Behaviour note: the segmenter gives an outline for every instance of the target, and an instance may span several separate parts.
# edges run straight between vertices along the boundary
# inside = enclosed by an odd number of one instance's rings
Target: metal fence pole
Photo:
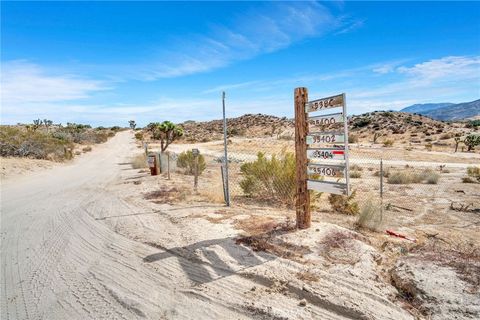
[[[383,199],[383,174],[384,176],[383,169],[383,159],[381,159],[380,164],[380,198]]]
[[[223,113],[224,145],[224,150],[225,172],[225,185],[226,195],[225,199],[227,207],[228,206],[230,206],[229,182],[228,177],[229,177],[228,166],[228,162],[227,141],[227,125],[225,109],[225,92],[222,92],[222,99]]]

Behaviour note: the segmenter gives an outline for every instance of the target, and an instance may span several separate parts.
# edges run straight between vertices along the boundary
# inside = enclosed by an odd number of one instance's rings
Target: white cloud
[[[88,98],[92,92],[106,89],[103,83],[95,80],[85,79],[72,75],[65,74],[57,75],[50,74],[38,65],[21,60],[21,61],[16,60],[2,63],[1,88],[1,97],[2,105],[18,105],[23,103],[46,102],[64,101]]]
[[[410,76],[415,82],[430,83],[437,81],[476,80],[480,82],[480,57],[456,56],[450,56],[437,59],[435,59],[408,67],[403,66],[397,68],[397,72]]]
[[[305,38],[319,36],[326,32],[333,30],[341,26],[341,21],[335,17],[323,6],[315,2],[270,3],[259,10],[245,13],[241,17],[233,18],[230,26],[220,25],[212,26],[209,32],[205,35],[195,35],[187,39],[183,38],[179,39],[169,47],[170,51],[161,51],[153,60],[162,63],[151,63],[142,67],[132,65],[137,71],[127,72],[137,74],[138,78],[149,80],[182,76],[207,71],[226,66],[236,61],[249,59],[258,55],[273,52],[287,47]]]

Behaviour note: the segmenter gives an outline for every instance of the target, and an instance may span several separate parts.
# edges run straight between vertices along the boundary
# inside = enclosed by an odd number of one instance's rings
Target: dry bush
[[[82,150],[84,152],[88,152],[92,151],[92,147],[90,146],[86,146],[88,147],[83,147]]]
[[[330,194],[328,199],[333,211],[344,214],[351,215],[355,215],[359,213],[359,208],[358,203],[354,201],[356,195],[356,191],[353,191],[350,196],[338,195],[334,194]]]
[[[383,218],[382,206],[381,203],[370,198],[365,203],[361,208],[356,224],[357,227],[366,229],[374,231],[380,230]]]
[[[390,139],[388,139],[384,141],[383,144],[385,147],[389,147],[393,146],[394,142],[394,140]]]
[[[408,169],[404,171],[398,171],[390,174],[387,180],[388,184],[403,184],[420,183],[424,182],[428,184],[437,184],[440,177],[439,173],[432,171],[434,170],[428,169],[424,170],[418,173]]]
[[[353,164],[351,165],[350,166],[350,170],[353,171],[363,171],[363,168],[357,164]]]
[[[144,137],[143,132],[136,132],[135,135],[135,139],[139,140],[143,140]]]
[[[324,256],[328,259],[337,263],[354,264],[358,262],[359,258],[355,256],[355,252],[352,252],[354,244],[353,240],[362,240],[361,236],[356,233],[347,231],[336,230],[332,230],[319,242],[320,250],[319,254]]]
[[[3,156],[26,157],[38,159],[56,160],[60,161],[68,158],[67,149],[73,149],[73,144],[69,141],[60,139],[55,137],[50,133],[38,131],[33,132],[24,130],[16,127],[1,126],[0,129],[0,155]]]
[[[297,279],[307,282],[317,282],[319,281],[319,277],[315,274],[309,271],[301,271],[296,274]]]
[[[360,171],[350,171],[349,175],[351,179],[352,178],[361,178],[362,175]]]
[[[480,167],[468,167],[467,170],[467,175],[472,178],[480,182]]]
[[[295,157],[293,153],[287,152],[282,153],[279,157],[273,154],[270,159],[265,156],[265,154],[260,152],[257,156],[257,160],[242,164],[240,168],[243,178],[240,182],[240,186],[245,194],[250,197],[261,199],[273,199],[288,206],[293,206],[295,201],[296,187],[295,175],[296,169]]]
[[[137,155],[131,159],[131,165],[133,169],[137,169],[146,168],[148,167],[147,162],[147,156],[143,153]]]
[[[188,175],[194,175],[195,173],[196,161],[192,151],[190,149],[189,151],[183,152],[179,154],[177,161],[177,167],[182,168],[184,169],[184,173]],[[203,155],[200,154],[197,156],[198,160],[198,175],[201,175],[206,168],[206,164],[205,159]]]
[[[178,189],[174,187],[170,188],[163,186],[159,190],[151,192],[144,195],[144,198],[158,204],[180,202],[185,200],[187,195],[185,191]]]
[[[358,135],[352,134],[351,133],[348,137],[348,143],[357,143],[359,142],[359,138]]]
[[[462,180],[463,183],[475,183],[475,180],[471,179],[473,178],[467,177],[463,177]]]
[[[390,169],[386,168],[387,169],[383,169],[383,177],[384,177],[388,178],[390,175]],[[380,177],[380,170],[376,170],[378,171],[375,171],[373,175],[379,177]]]

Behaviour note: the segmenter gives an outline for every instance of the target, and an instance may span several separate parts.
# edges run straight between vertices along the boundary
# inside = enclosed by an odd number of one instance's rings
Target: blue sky
[[[177,2],[9,2],[1,1],[1,29],[2,97],[1,124],[29,122],[36,118],[48,118],[60,123],[73,122],[90,123],[94,125],[127,125],[128,119],[135,119],[141,126],[153,121],[207,120],[221,117],[221,91],[225,89],[227,97],[227,115],[231,117],[249,113],[264,113],[290,117],[293,113],[293,88],[300,86],[308,87],[311,99],[346,92],[349,114],[356,114],[381,109],[399,109],[415,103],[472,101],[480,97],[480,2]]]

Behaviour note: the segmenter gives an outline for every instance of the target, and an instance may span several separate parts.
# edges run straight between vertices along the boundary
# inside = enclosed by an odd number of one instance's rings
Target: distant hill
[[[449,121],[478,118],[480,115],[480,99],[475,101],[456,104],[447,103],[429,104],[418,104],[410,106],[401,110],[402,112],[418,113],[431,118],[444,121]]]
[[[454,105],[454,103],[428,103],[424,104],[415,104],[405,108],[399,111],[413,113],[418,113],[422,114],[427,111],[433,110],[445,107],[452,105]]]

